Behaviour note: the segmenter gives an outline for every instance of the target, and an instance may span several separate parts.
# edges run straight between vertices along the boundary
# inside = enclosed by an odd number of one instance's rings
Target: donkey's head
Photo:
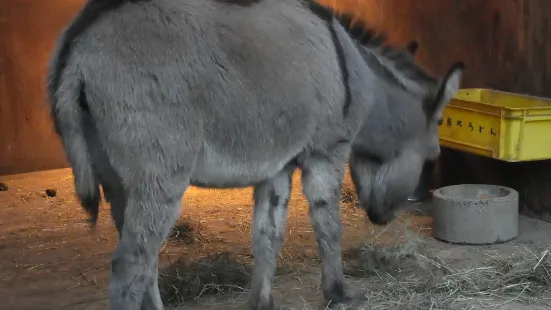
[[[411,42],[404,50],[382,46],[381,39],[361,42],[358,46],[367,64],[376,77],[376,85],[367,85],[374,94],[375,101],[364,124],[354,141],[350,162],[351,174],[360,202],[360,206],[365,209],[371,221],[376,224],[385,225],[395,218],[398,211],[407,204],[407,198],[413,193],[421,175],[422,167],[425,161],[435,161],[440,152],[438,133],[438,127],[442,120],[443,111],[460,87],[464,66],[459,62],[451,66],[446,74],[440,80],[430,75],[414,63],[413,55],[417,48],[417,42]]]

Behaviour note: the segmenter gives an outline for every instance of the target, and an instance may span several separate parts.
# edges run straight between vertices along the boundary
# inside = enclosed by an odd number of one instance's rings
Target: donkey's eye
[[[438,126],[442,125],[443,121],[443,119],[439,119],[438,122]]]

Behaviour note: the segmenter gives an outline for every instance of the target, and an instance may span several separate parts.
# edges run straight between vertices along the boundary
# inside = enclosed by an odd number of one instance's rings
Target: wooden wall
[[[487,87],[521,93],[551,97],[551,29],[551,20],[548,15],[551,10],[551,1],[542,0],[372,0],[319,0],[325,4],[335,7],[340,11],[351,12],[374,27],[388,34],[392,43],[401,44],[416,38],[420,43],[418,60],[432,72],[442,74],[452,62],[458,59],[463,60],[467,67],[464,87]]]
[[[57,168],[66,166],[65,156],[58,140],[53,132],[46,103],[45,86],[45,75],[54,41],[61,30],[83,2],[79,0],[0,0],[0,174],[7,174]]]
[[[374,27],[388,34],[393,44],[404,44],[413,38],[420,42],[418,61],[435,74],[443,74],[454,61],[463,60],[467,67],[463,87],[486,87],[515,92],[551,97],[551,21],[547,16],[551,10],[551,1],[547,0],[324,0],[319,1],[340,10],[351,12]],[[65,158],[58,141],[52,131],[45,104],[44,77],[54,39],[65,24],[82,4],[84,0],[0,0],[0,174],[13,173],[61,167],[66,166]],[[475,156],[445,150],[441,159],[442,184],[473,182],[504,183],[513,176],[530,174],[530,180],[519,178],[523,192],[534,191],[534,210],[551,210],[542,193],[551,181],[537,171],[548,170],[549,163],[518,165],[507,165]],[[539,186],[525,185],[536,182]]]

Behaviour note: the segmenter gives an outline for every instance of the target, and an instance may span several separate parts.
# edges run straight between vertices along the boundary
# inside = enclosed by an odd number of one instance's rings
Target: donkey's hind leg
[[[122,236],[122,229],[124,225],[124,217],[127,201],[126,195],[125,195],[121,185],[116,186],[108,185],[104,185],[103,188],[106,199],[110,204],[111,215],[120,237]],[[158,286],[158,264],[152,264],[150,272],[151,272],[153,283],[146,288],[142,303],[141,310],[153,310],[163,309],[163,305]]]
[[[252,281],[252,290],[250,298],[250,308],[254,310],[270,310],[278,308],[271,295],[272,286],[276,270],[276,259],[282,243],[286,219],[288,201],[291,190],[292,175],[295,168],[295,165],[289,165],[273,178],[263,182],[254,188],[254,197],[255,203],[253,217],[253,228],[252,235],[254,259],[254,271]]]
[[[339,147],[334,153],[321,156],[312,156],[308,158],[301,164],[303,191],[309,203],[309,211],[323,265],[322,272],[322,288],[325,299],[332,304],[337,304],[352,301],[352,294],[345,286],[342,266],[340,241],[342,232],[339,206],[341,189],[347,154],[347,150],[344,145],[339,151]]]
[[[159,289],[158,280],[158,259],[155,264],[150,265],[151,278],[152,283],[148,286],[143,299],[142,303],[141,310],[160,310],[164,309],[163,303],[161,297]]]
[[[164,310],[159,292],[157,279],[158,275],[158,254],[162,245],[179,214],[182,196],[189,183],[189,177],[173,178],[165,178],[157,176],[149,176],[148,178],[135,183],[128,186],[127,203],[124,212],[124,224],[122,225],[121,236],[112,258],[112,274],[109,287],[110,297],[110,309],[131,310],[145,309],[150,310]]]
[[[124,224],[124,214],[126,206],[127,200],[121,185],[115,186],[111,185],[103,184],[103,190],[106,201],[110,204],[110,210],[111,216],[119,234],[119,239],[122,232],[122,228]]]

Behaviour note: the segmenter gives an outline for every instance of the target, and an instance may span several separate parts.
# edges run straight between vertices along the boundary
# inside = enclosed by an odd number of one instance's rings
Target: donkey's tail
[[[96,225],[99,212],[100,195],[99,182],[94,169],[91,154],[86,141],[85,132],[86,123],[91,121],[88,105],[86,101],[84,89],[84,81],[78,63],[71,59],[71,44],[83,29],[82,19],[86,9],[82,12],[64,32],[57,43],[50,65],[47,80],[47,90],[49,102],[51,106],[51,114],[56,132],[60,138],[64,149],[73,172],[76,195],[85,211],[89,214],[89,220],[93,229]]]
[[[73,172],[76,195],[85,211],[89,214],[89,220],[93,229],[96,225],[99,213],[100,195],[99,182],[93,167],[91,156],[84,133],[85,122],[89,122],[89,115],[86,109],[82,79],[67,71],[61,79],[60,87],[56,90],[50,88],[48,89],[51,105],[51,114],[56,132],[60,138],[69,162]]]
[[[60,80],[60,87],[56,89],[52,89],[52,84],[49,83],[48,88],[49,97],[51,105],[51,114],[56,132],[60,138],[69,162],[73,172],[75,189],[78,198],[82,206],[89,215],[92,229],[94,228],[98,220],[100,197],[99,182],[93,167],[92,160],[84,133],[84,122],[88,121],[89,115],[85,108],[87,107],[84,96],[82,79],[74,72],[76,68],[68,67],[63,74]],[[51,74],[48,81],[51,82]]]
[[[76,38],[98,19],[102,13],[115,9],[132,0],[89,0],[71,23],[64,31],[56,46],[48,74],[47,89],[51,106],[51,113],[56,131],[60,137],[70,164],[73,169],[74,181],[76,193],[85,211],[89,214],[92,227],[96,225],[99,212],[100,195],[99,184],[93,165],[91,156],[84,133],[85,122],[90,120],[84,89],[84,85],[81,73],[78,68],[78,64],[69,66],[72,45]]]

